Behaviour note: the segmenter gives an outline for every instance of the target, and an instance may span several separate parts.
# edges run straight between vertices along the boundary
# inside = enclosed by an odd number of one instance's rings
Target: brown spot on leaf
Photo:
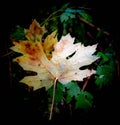
[[[37,55],[40,51],[40,49],[38,45],[36,44],[31,45],[30,43],[26,43],[25,46],[25,50],[27,54],[33,55]]]
[[[16,62],[20,63],[19,57],[18,59],[17,57]]]

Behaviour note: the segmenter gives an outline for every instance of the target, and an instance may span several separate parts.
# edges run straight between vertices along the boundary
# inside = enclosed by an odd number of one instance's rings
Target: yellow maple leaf
[[[56,35],[56,31],[55,31],[46,37],[44,42],[40,41],[42,40],[43,33],[44,35],[44,29],[42,32],[42,29],[39,24],[35,19],[30,26],[29,30],[26,31],[26,35],[28,39],[26,40],[19,40],[19,42],[14,40],[13,41],[14,46],[10,47],[10,49],[14,51],[22,54],[22,56],[15,58],[14,61],[18,62],[19,65],[25,70],[29,71],[33,71],[37,73],[37,75],[35,76],[27,76],[23,78],[20,82],[26,83],[27,85],[35,87],[34,88],[34,90],[38,89],[39,88],[45,87],[47,89],[53,85],[53,81],[54,79],[50,74],[47,69],[50,67],[53,67],[51,63],[50,63],[48,59],[49,59],[53,56],[51,56],[53,49],[54,45],[58,42]]]
[[[14,46],[9,49],[11,49],[16,52],[22,53],[23,55],[14,59],[14,61],[18,62],[18,63],[24,70],[29,71],[33,71],[37,73],[37,75],[35,76],[27,76],[23,78],[20,82],[26,83],[27,85],[32,86],[34,87],[34,91],[35,90],[39,88],[46,87],[46,89],[47,89],[53,85],[54,77],[50,74],[52,73],[48,72],[50,68],[53,68],[55,71],[55,68],[47,58],[43,50],[42,44],[39,42],[24,41],[20,41],[18,44],[18,42],[14,42]]]
[[[42,42],[42,38],[43,36],[46,31],[44,25],[42,28],[39,23],[34,19],[32,23],[29,27],[29,29],[25,29],[25,35],[28,40],[34,41],[38,41]]]
[[[55,44],[59,41],[58,40],[56,34],[57,31],[55,31],[53,32],[45,38],[45,39],[43,43],[43,48],[46,55],[48,59],[51,59],[52,55],[52,50],[53,52]]]

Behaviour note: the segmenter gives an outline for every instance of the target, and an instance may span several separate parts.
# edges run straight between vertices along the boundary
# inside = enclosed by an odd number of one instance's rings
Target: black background
[[[39,14],[39,10],[47,7],[49,12],[49,7],[53,5],[58,6],[65,2],[58,0],[60,1],[54,0],[55,1],[45,0],[43,1],[16,1],[12,2],[4,1],[0,5],[0,56],[4,55],[6,53],[6,49],[9,45],[9,35],[11,31],[16,25],[20,25],[24,27],[30,24],[33,18],[37,17]],[[68,118],[68,117],[56,120],[54,123],[59,125],[61,120],[63,120],[60,125],[65,124],[73,124],[86,125],[91,124],[95,125],[102,124],[110,124],[112,121],[114,125],[120,123],[119,120],[120,106],[119,99],[120,101],[119,86],[119,81],[120,80],[116,79],[111,87],[106,89],[106,88],[102,91],[96,100],[97,104],[97,109],[85,115],[80,116],[80,113],[78,112],[75,113],[72,118]],[[40,115],[40,119],[36,112],[29,112],[24,105],[22,109],[22,106],[16,106],[16,102],[17,101],[12,98],[12,89],[11,85],[9,81],[9,67],[7,64],[8,59],[6,58],[0,58],[0,73],[1,95],[1,115],[0,117],[4,124],[5,123],[7,122],[12,123],[23,123],[21,124],[28,123],[32,123],[39,124],[43,122],[42,124],[46,124],[46,122]],[[114,45],[119,59],[120,49],[119,51],[120,45],[119,30],[120,26],[119,17],[119,5],[117,1],[112,1],[90,0],[71,0],[71,2],[75,5],[77,5],[83,3],[87,3],[88,7],[92,8],[91,14],[92,12],[94,20],[99,27],[104,28],[111,34],[114,40]]]

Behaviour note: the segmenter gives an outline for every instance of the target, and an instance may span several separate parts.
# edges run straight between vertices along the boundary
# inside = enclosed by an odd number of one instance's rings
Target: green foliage
[[[89,22],[93,22],[93,20],[91,16],[87,13],[84,11],[81,13],[80,14],[85,20]]]
[[[91,108],[93,103],[93,95],[90,93],[86,91],[81,91],[80,94],[75,97],[76,102],[75,105],[75,109],[79,109],[78,108],[82,109],[87,110]]]
[[[65,93],[65,88],[62,84],[58,82],[56,86],[55,93],[55,101],[54,99],[55,102],[56,107],[63,99],[64,91]],[[47,92],[49,97],[51,98],[49,99],[52,99],[53,93],[53,86],[47,91],[49,92]]]
[[[102,86],[107,84],[111,82],[113,78],[113,72],[114,68],[110,66],[114,66],[110,64],[111,65],[107,65],[99,66],[97,68],[97,75],[99,76],[96,76],[96,80],[95,82],[101,89]]]
[[[65,34],[69,33],[73,36],[75,37],[75,42],[79,43],[80,42],[86,45],[90,45],[88,44],[93,43],[99,42],[99,38],[103,43],[104,44],[99,43],[98,46],[100,46],[101,50],[99,50],[97,54],[100,58],[98,62],[96,62],[92,65],[95,70],[96,70],[96,73],[91,79],[95,80],[93,84],[97,85],[99,89],[101,89],[106,85],[107,85],[111,84],[113,79],[114,79],[114,74],[116,70],[115,59],[115,50],[110,45],[110,43],[107,38],[104,34],[104,30],[103,29],[93,35],[92,40],[91,39],[87,34],[89,27],[83,22],[78,19],[78,15],[90,23],[94,22],[93,21],[92,16],[91,16],[83,9],[78,9],[80,8],[74,9],[70,7],[69,8],[69,4],[65,4],[58,10],[57,11],[54,7],[54,11],[45,21],[41,23],[41,25],[45,25],[48,32],[46,33],[50,34],[53,31],[57,29],[58,33],[58,37]],[[82,92],[82,88],[85,83],[85,81],[84,80],[81,86],[81,84],[74,81],[73,81],[68,84],[64,85],[58,82],[57,82],[55,90],[55,97],[54,104],[56,107],[64,101],[65,103],[63,104],[73,104],[73,100],[74,101],[75,109],[79,109],[78,108],[86,110],[92,107],[94,95],[92,95],[89,91],[89,89]],[[22,27],[18,26],[17,25],[15,32],[11,35],[15,40],[25,39],[24,29]],[[51,104],[53,96],[53,91],[54,87],[53,86],[47,91],[48,101],[49,99]],[[106,42],[107,40],[107,48],[105,48],[104,42]],[[17,74],[13,74],[14,78]],[[93,33],[94,34],[92,31],[91,34]]]
[[[100,65],[101,65],[109,61],[109,59],[104,53],[100,52],[99,51],[97,55],[102,58],[102,59],[99,64]]]
[[[87,43],[87,39],[86,35],[85,26],[82,22],[80,23],[78,19],[78,15],[79,15],[85,19],[89,22],[92,22],[92,18],[89,14],[88,15],[86,11],[81,9],[77,9],[67,8],[60,16],[60,21],[62,26],[63,24],[63,32],[62,34],[64,35],[68,33],[68,32],[72,34],[74,37],[75,35],[76,41],[77,42],[81,42],[85,44]]]
[[[24,28],[18,25],[17,25],[15,30],[11,35],[11,37],[16,39],[17,40],[22,40],[26,39],[24,31]]]
[[[67,103],[70,103],[72,101],[73,97],[77,97],[80,93],[80,89],[77,83],[75,82],[71,82],[65,85],[65,86],[67,90],[66,91],[66,99]]]
[[[116,67],[115,64],[115,53],[114,53],[112,48],[108,49],[107,48],[105,52],[99,52],[98,55],[99,56],[101,57],[101,60],[96,70],[96,71],[95,81],[96,85],[98,85],[100,89],[101,88],[105,85],[107,85],[113,81]]]
[[[71,104],[74,99],[75,99],[75,109],[79,109],[78,108],[87,110],[88,108],[89,110],[92,106],[93,100],[93,95],[90,93],[86,91],[82,91],[80,87],[79,87],[77,82],[74,81],[73,83],[73,81],[65,85],[62,85],[62,84],[58,82],[56,87],[55,94],[55,101],[54,99],[55,103],[54,101],[55,106],[56,106],[64,100],[67,104]],[[50,98],[51,99],[52,99],[53,93],[53,85],[48,91],[48,95]]]

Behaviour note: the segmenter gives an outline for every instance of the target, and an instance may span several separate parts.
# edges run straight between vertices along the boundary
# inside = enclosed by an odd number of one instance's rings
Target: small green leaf
[[[102,58],[102,59],[99,65],[106,63],[108,61],[109,61],[108,55],[107,57],[104,53],[100,52],[98,52],[97,55],[98,56]]]
[[[67,8],[65,11],[65,13],[75,13],[77,11],[75,9]]]
[[[102,29],[99,31],[98,32],[96,36],[96,39],[101,38],[99,37],[103,36],[104,30]]]
[[[89,22],[92,22],[92,18],[88,13],[84,12],[80,13],[80,14],[83,18]]]
[[[65,10],[68,6],[70,3],[68,3],[64,4],[61,8],[63,10]]]
[[[76,9],[67,8],[65,11],[65,13],[75,13],[73,14],[77,13],[82,14],[80,13],[85,13],[85,11],[84,10]]]
[[[69,13],[64,13],[60,15],[60,19],[61,23],[66,22],[70,19],[71,19],[75,18],[75,14]]]
[[[66,22],[69,18],[67,14],[64,13],[60,15],[60,19],[61,23]]]
[[[24,31],[24,28],[19,26],[20,25],[17,25],[15,30],[11,35],[11,37],[17,40],[22,40],[26,39]]]
[[[57,85],[55,91],[55,105],[59,105],[57,104],[60,103],[62,101],[64,92],[65,92],[65,89],[64,85],[58,82],[57,81]],[[52,100],[53,94],[53,86],[48,90],[48,94]]]
[[[95,81],[96,85],[98,85],[100,89],[101,87],[102,89],[103,85],[106,85],[111,82],[114,76],[113,73],[114,75],[115,68],[114,64],[111,62],[109,65],[105,64],[107,65],[98,66],[97,69],[96,73],[97,75],[95,77],[96,80]]]
[[[67,103],[71,103],[69,102],[71,101],[73,97],[75,97],[80,94],[80,89],[77,83],[75,82],[71,82],[65,85],[67,89],[67,93],[66,91],[67,95],[66,99]]]
[[[93,101],[93,97],[91,93],[84,91],[86,92],[81,91],[81,93],[75,97],[76,102],[75,105],[75,109],[79,108],[87,110],[88,109],[92,107]]]

